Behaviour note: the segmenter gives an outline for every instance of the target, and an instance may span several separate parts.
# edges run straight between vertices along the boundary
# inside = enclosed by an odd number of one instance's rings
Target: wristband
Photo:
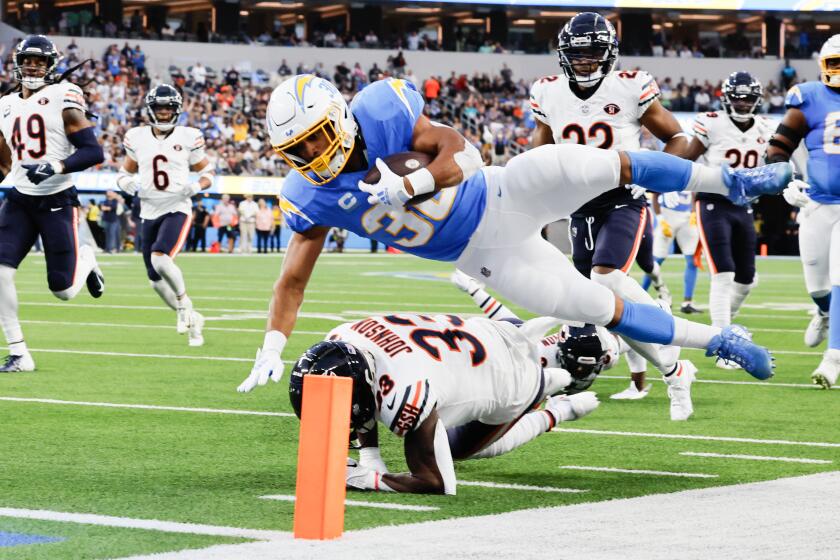
[[[414,196],[430,193],[435,191],[435,180],[430,171],[426,168],[421,168],[409,174],[405,177],[411,186],[414,192]]]
[[[272,350],[281,353],[287,341],[287,337],[282,332],[275,330],[266,331],[262,348],[264,350]]]

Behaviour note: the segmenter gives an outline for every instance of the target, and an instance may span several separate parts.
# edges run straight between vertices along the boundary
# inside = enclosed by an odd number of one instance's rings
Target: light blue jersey
[[[809,131],[805,137],[805,144],[809,154],[808,164],[809,196],[814,200],[823,204],[840,204],[840,93],[819,82],[806,82],[792,87],[787,94],[786,107],[798,109],[804,113]]]
[[[423,110],[424,101],[412,84],[403,80],[389,78],[369,85],[353,98],[350,109],[359,126],[365,149],[369,168],[363,171],[343,173],[322,186],[314,186],[296,171],[289,174],[283,184],[280,205],[289,226],[294,232],[303,232],[315,226],[339,227],[428,259],[454,261],[459,257],[482,218],[486,200],[484,174],[480,172],[456,187],[442,189],[432,198],[420,204],[397,209],[379,204],[372,205],[367,202],[368,194],[361,191],[357,186],[378,159],[410,150],[414,127]]]
[[[692,193],[688,191],[682,191],[678,193],[679,195],[679,200],[678,204],[672,206],[665,203],[665,198],[661,193],[658,197],[660,206],[676,212],[692,212]]]

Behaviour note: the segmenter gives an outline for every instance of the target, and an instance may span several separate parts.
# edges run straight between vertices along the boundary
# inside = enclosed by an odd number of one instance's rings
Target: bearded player
[[[808,183],[794,181],[784,192],[787,201],[802,208],[799,217],[799,244],[806,286],[818,309],[805,334],[806,345],[816,347],[828,336],[828,347],[821,362],[812,375],[813,382],[827,389],[836,384],[840,370],[840,33],[828,39],[821,49],[819,56],[820,81],[805,82],[790,89],[786,99],[787,110],[771,141],[767,153],[767,162],[787,161],[803,139],[808,152]]]
[[[752,208],[733,204],[726,198],[707,193],[697,193],[695,209],[701,241],[711,275],[709,299],[709,311],[713,326],[728,326],[757,282],[755,262],[756,234]],[[703,158],[703,162],[715,166],[727,165],[735,169],[755,168],[762,161],[772,132],[769,121],[755,113],[763,102],[763,89],[761,83],[747,72],[735,72],[730,75],[722,87],[722,102],[724,112],[698,113],[694,125],[694,134],[688,159]],[[719,367],[730,368],[735,366],[724,361],[717,361]]]
[[[180,334],[188,333],[188,345],[196,347],[204,344],[202,330],[204,319],[194,308],[187,294],[183,273],[173,260],[185,243],[190,231],[192,211],[191,198],[213,184],[213,168],[205,154],[203,134],[196,128],[176,125],[183,106],[183,97],[172,85],[162,84],[151,89],[144,98],[149,125],[132,128],[126,133],[124,141],[126,156],[117,178],[118,185],[125,193],[139,195],[141,203],[143,255],[148,277],[153,288],[167,305],[177,312],[176,330]],[[191,172],[199,174],[198,181],[192,182],[189,176]]]
[[[294,170],[285,178],[280,205],[294,234],[270,306],[266,337],[250,375],[238,388],[243,393],[282,375],[281,353],[293,329],[304,292],[330,227],[341,227],[422,257],[452,262],[469,274],[486,278],[487,284],[513,301],[538,314],[606,326],[637,341],[706,348],[709,354],[726,354],[743,362],[751,373],[766,378],[773,374],[770,353],[746,340],[743,329],[720,330],[674,317],[656,306],[631,303],[616,297],[612,291],[580,275],[558,249],[540,237],[541,227],[567,214],[594,196],[623,184],[637,184],[657,190],[712,190],[745,201],[758,193],[778,192],[790,178],[790,164],[770,166],[746,173],[715,170],[658,152],[617,152],[576,145],[548,145],[520,154],[503,167],[483,167],[479,152],[454,129],[434,123],[422,114],[425,102],[413,86],[402,80],[388,79],[373,83],[355,96],[350,107],[332,83],[312,75],[298,75],[277,86],[268,102],[267,127],[274,149]],[[430,162],[409,171],[402,156],[399,176],[382,160],[412,150],[429,154]],[[364,181],[374,164],[381,176]]]
[[[642,125],[664,144],[664,152],[681,155],[686,152],[690,139],[674,116],[661,105],[659,89],[654,79],[645,71],[614,71],[618,56],[618,38],[613,25],[600,14],[585,12],[574,16],[558,33],[558,55],[563,74],[544,77],[531,87],[531,107],[537,123],[533,138],[534,145],[557,144],[584,144],[612,150],[640,150]],[[608,288],[626,300],[640,303],[655,304],[654,300],[628,273],[637,256],[649,226],[649,214],[643,188],[613,188],[572,211],[570,229],[574,265],[581,274]],[[659,368],[669,386],[680,385],[679,395],[687,395],[694,372],[684,372],[678,376],[678,349],[662,348],[629,342],[639,353],[664,366]],[[630,388],[641,394],[644,388],[644,377],[637,376]]]
[[[94,134],[93,126],[86,116],[86,105],[81,89],[55,74],[60,56],[54,44],[43,35],[30,35],[18,44],[13,55],[14,76],[19,85],[0,100],[0,168],[13,185],[0,209],[0,321],[10,352],[0,365],[0,372],[33,371],[36,365],[27,348],[18,317],[18,301],[14,281],[16,270],[40,234],[44,248],[49,289],[58,299],[71,300],[85,285],[94,298],[102,297],[104,281],[91,247],[79,243],[79,200],[70,173],[82,171],[104,161],[103,151]]]

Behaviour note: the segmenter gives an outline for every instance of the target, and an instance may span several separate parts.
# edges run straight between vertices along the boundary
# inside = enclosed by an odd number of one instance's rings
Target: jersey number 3
[[[42,158],[46,153],[46,130],[44,121],[42,116],[36,113],[31,115],[26,122],[26,133],[28,139],[36,140],[38,144],[37,150],[27,149],[26,142],[23,138],[21,127],[21,117],[16,118],[13,125],[11,143],[12,149],[16,154],[18,161],[24,159],[24,151],[26,151],[29,157],[35,159]]]

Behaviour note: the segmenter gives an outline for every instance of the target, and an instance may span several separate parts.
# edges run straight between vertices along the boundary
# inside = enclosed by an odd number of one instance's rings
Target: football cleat
[[[457,287],[463,291],[471,295],[479,289],[484,288],[484,284],[481,282],[470,276],[458,269],[455,269],[450,277],[450,281]]]
[[[723,328],[720,334],[713,337],[707,346],[705,355],[708,357],[715,356],[737,364],[757,379],[766,380],[773,376],[774,360],[769,350],[752,342],[750,333],[745,327],[733,324]]]
[[[684,314],[698,314],[703,312],[702,310],[697,308],[693,306],[693,302],[687,301],[682,303],[680,307],[680,312]]]
[[[693,413],[693,406],[690,393],[690,387],[695,378],[697,370],[693,363],[687,360],[682,360],[677,363],[677,371],[669,376],[664,376],[664,380],[668,388],[668,394],[670,401],[670,416],[672,421],[683,421],[688,419]]]
[[[816,347],[825,340],[828,334],[829,324],[829,315],[823,315],[818,309],[807,326],[804,336],[805,345],[809,347]]]
[[[840,377],[840,350],[830,349],[825,352],[821,362],[817,368],[813,373],[811,377],[813,383],[824,389],[830,389],[837,381],[839,375]]]
[[[772,195],[781,193],[792,179],[792,165],[788,162],[780,162],[753,168],[733,170],[728,166],[722,166],[722,179],[729,191],[727,196],[733,203],[743,206],[749,205],[751,201],[762,195]]]
[[[600,404],[595,393],[591,391],[586,391],[579,394],[551,396],[546,399],[545,409],[553,416],[557,423],[577,420],[587,415],[596,409]]]
[[[191,322],[189,329],[188,345],[191,347],[199,347],[203,346],[204,342],[202,331],[205,321],[204,317],[200,313],[193,311]]]
[[[88,275],[86,281],[87,290],[93,298],[99,298],[103,295],[105,288],[105,281],[102,272],[97,265]]]
[[[672,302],[672,297],[668,288],[666,284],[663,282],[658,285],[654,283],[653,286],[657,293],[657,300],[661,301],[660,307],[666,308],[670,311],[671,306]]]
[[[727,360],[720,358],[715,359],[715,365],[718,369],[729,370],[733,370],[742,369],[737,363]]]
[[[616,400],[639,400],[645,398],[648,394],[653,384],[647,384],[641,391],[636,387],[635,383],[631,381],[628,388],[618,393],[611,395],[609,399]]]
[[[35,370],[35,363],[30,353],[26,352],[25,354],[19,355],[10,355],[6,356],[0,368],[0,373],[23,372],[30,372]]]

